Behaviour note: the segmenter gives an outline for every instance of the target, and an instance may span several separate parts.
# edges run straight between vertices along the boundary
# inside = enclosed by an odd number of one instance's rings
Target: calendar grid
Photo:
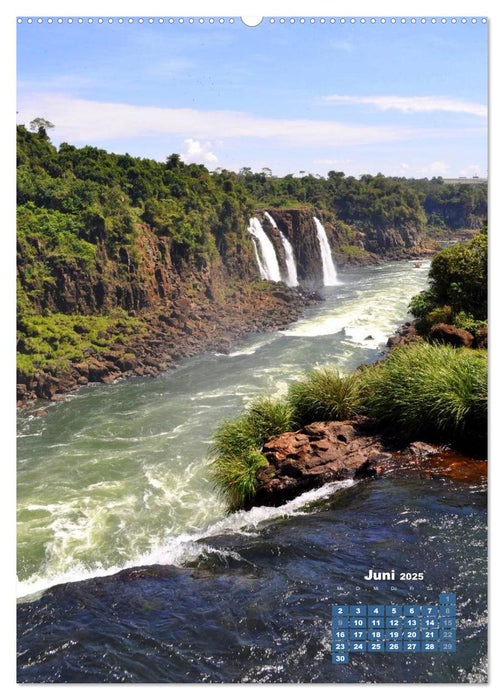
[[[456,595],[452,593],[441,593],[437,603],[432,605],[419,604],[405,605],[332,605],[332,664],[348,664],[350,653],[421,653],[456,652]]]

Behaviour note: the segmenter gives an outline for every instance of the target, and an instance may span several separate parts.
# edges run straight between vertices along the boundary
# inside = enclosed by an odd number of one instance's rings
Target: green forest
[[[64,142],[57,149],[50,141],[44,120],[38,120],[34,131],[18,125],[17,136],[18,365],[22,380],[40,368],[82,357],[82,343],[106,349],[103,335],[116,340],[119,335],[135,338],[147,332],[138,313],[153,301],[141,290],[150,271],[145,261],[145,246],[160,248],[152,254],[168,256],[178,276],[170,281],[179,294],[199,294],[193,272],[203,270],[218,270],[222,294],[233,287],[260,283],[247,226],[253,212],[270,207],[308,210],[332,227],[332,251],[337,263],[353,257],[367,263],[366,251],[386,250],[388,233],[408,230],[414,238],[446,237],[457,231],[477,231],[486,221],[487,185],[447,184],[440,178],[418,180],[363,174],[359,179],[332,171],[325,177],[309,174],[275,176],[266,168],[259,174],[244,166],[238,173],[220,169],[211,172],[203,165],[185,164],[177,154],[169,155],[164,162],[112,153],[90,146],[79,148]],[[141,292],[123,291],[134,282]]]

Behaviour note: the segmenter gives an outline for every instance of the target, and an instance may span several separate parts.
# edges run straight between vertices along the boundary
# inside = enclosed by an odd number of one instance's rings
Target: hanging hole
[[[252,27],[258,26],[262,21],[264,17],[252,17],[248,16],[246,17],[241,17],[242,22],[247,26]]]

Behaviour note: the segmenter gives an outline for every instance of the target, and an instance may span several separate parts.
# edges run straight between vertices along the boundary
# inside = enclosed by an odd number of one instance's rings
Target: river
[[[280,508],[257,508],[227,516],[225,503],[209,481],[207,453],[216,424],[238,414],[257,394],[280,395],[291,381],[313,366],[332,363],[344,372],[379,358],[387,338],[407,317],[408,299],[426,286],[428,265],[405,261],[339,272],[340,285],[325,288],[326,301],[305,310],[304,317],[284,331],[252,336],[228,355],[208,354],[187,361],[158,378],[136,378],[82,388],[57,405],[18,413],[18,680],[32,682],[233,682],[237,681],[314,682],[483,682],[486,678],[486,490],[483,485],[411,479],[364,483],[344,482],[311,492]],[[345,666],[331,664],[331,605],[359,596],[362,603],[432,602],[446,590],[457,592],[462,617],[456,654],[402,654],[355,654]],[[361,578],[372,568],[426,572],[425,581],[373,589]]]

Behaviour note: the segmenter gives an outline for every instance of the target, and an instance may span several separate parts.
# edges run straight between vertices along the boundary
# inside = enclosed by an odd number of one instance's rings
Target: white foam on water
[[[99,564],[90,568],[83,565],[72,566],[46,577],[37,574],[17,584],[18,599],[26,600],[38,598],[48,588],[61,584],[112,575],[126,569],[142,566],[157,565],[166,565],[181,566],[206,554],[217,554],[223,557],[241,558],[239,554],[228,548],[215,547],[200,541],[207,538],[228,534],[252,535],[262,526],[281,518],[306,515],[305,507],[320,500],[324,500],[340,490],[351,488],[356,482],[352,479],[330,483],[302,494],[284,505],[277,507],[260,506],[246,511],[242,510],[231,514],[201,530],[191,533],[186,532],[177,536],[167,536],[160,545],[154,546],[152,550],[128,560],[121,565],[105,567]]]
[[[276,339],[273,333],[272,336],[246,346],[227,354],[226,356],[231,358],[234,357],[245,356],[249,356],[254,354],[260,349],[270,344],[276,340]]]

